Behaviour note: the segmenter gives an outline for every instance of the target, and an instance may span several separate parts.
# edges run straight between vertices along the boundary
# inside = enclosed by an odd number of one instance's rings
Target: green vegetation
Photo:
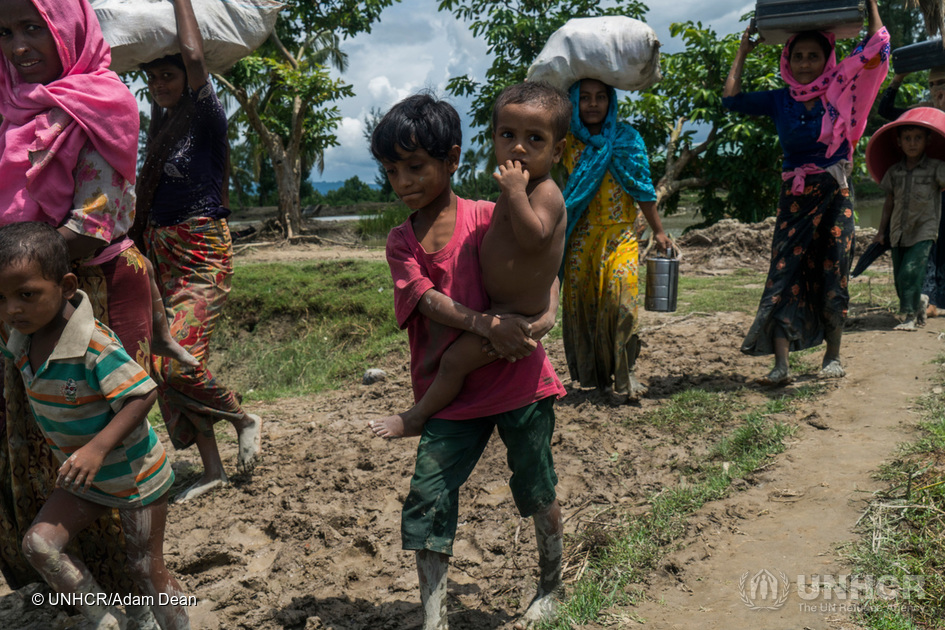
[[[345,181],[342,186],[328,192],[322,193],[312,188],[311,192],[303,197],[303,202],[310,205],[323,204],[334,207],[358,205],[364,203],[386,202],[386,197],[382,190],[376,190],[355,175]]]
[[[694,313],[735,312],[753,313],[756,309],[766,278],[765,274],[747,270],[739,270],[730,275],[711,277],[707,276],[693,277],[680,275],[678,288],[677,313],[683,315]],[[645,265],[641,265],[639,283],[641,298],[645,291],[646,274]]]
[[[893,485],[875,498],[861,521],[862,538],[844,549],[853,564],[855,574],[873,576],[892,576],[898,585],[911,585],[916,582],[912,576],[922,576],[921,590],[902,591],[899,597],[884,598],[882,591],[859,603],[863,605],[857,619],[866,627],[875,630],[910,630],[920,628],[940,628],[945,614],[945,547],[941,544],[945,534],[945,397],[940,386],[945,384],[945,377],[939,367],[937,382],[939,386],[917,402],[924,418],[920,425],[921,436],[916,442],[901,446],[899,456],[882,468],[881,477]]]
[[[290,264],[244,264],[237,267],[232,291],[214,338],[214,354],[222,360],[222,370],[227,373],[227,385],[249,397],[265,399],[307,394],[335,387],[361,374],[364,369],[385,361],[392,354],[406,358],[406,335],[397,328],[393,313],[392,281],[386,263],[348,260],[344,261],[318,261]]]
[[[693,456],[693,461],[684,469],[685,481],[674,487],[668,487],[651,496],[644,512],[618,514],[608,525],[594,524],[579,533],[569,544],[571,556],[578,556],[583,569],[579,578],[569,588],[569,594],[555,622],[542,625],[546,629],[564,630],[597,619],[602,611],[612,606],[631,604],[640,594],[635,588],[657,564],[660,558],[686,531],[686,518],[708,501],[720,499],[727,495],[734,480],[744,478],[763,465],[767,458],[783,450],[783,440],[794,432],[791,426],[772,420],[767,416],[790,409],[794,400],[806,398],[811,392],[805,390],[794,396],[773,400],[761,409],[738,415],[747,405],[744,392],[719,392],[693,388],[675,395],[657,410],[643,415],[633,423],[657,426],[681,436],[697,432],[721,435],[709,453],[702,457]]]
[[[413,211],[405,205],[399,202],[384,206],[380,213],[369,216],[361,217],[358,221],[357,231],[366,242],[383,245],[390,230],[405,222]]]

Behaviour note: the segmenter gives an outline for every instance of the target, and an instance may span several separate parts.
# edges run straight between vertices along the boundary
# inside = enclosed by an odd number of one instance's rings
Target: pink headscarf
[[[888,31],[884,26],[871,37],[860,43],[850,55],[838,64],[833,47],[835,42],[834,35],[826,32],[822,33],[828,40],[832,49],[822,74],[810,84],[802,85],[795,80],[790,70],[789,51],[793,36],[784,47],[780,61],[781,78],[788,84],[791,97],[802,102],[820,98],[825,109],[818,141],[828,145],[826,156],[830,157],[839,149],[845,139],[849,141],[851,154],[845,157],[849,160],[855,146],[864,133],[869,111],[888,72],[890,49],[890,37]]]
[[[4,119],[0,129],[0,225],[21,221],[35,220],[59,226],[72,208],[75,184],[73,173],[82,147],[89,141],[111,166],[128,181],[135,182],[139,117],[136,100],[117,75],[108,69],[111,55],[94,12],[87,0],[32,0],[52,33],[63,69],[62,77],[48,84],[22,83],[13,65],[5,57],[0,62],[0,114]]]

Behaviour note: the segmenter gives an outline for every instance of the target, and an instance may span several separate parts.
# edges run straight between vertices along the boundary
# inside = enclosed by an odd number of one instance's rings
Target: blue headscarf
[[[586,146],[569,177],[563,193],[568,215],[566,238],[569,238],[575,226],[600,188],[605,173],[609,170],[624,191],[638,201],[656,201],[656,196],[650,173],[646,147],[639,133],[629,124],[617,120],[617,102],[615,89],[607,85],[609,101],[608,110],[600,133],[592,136],[580,119],[579,103],[581,82],[577,81],[570,87],[569,94],[572,105],[571,133]]]

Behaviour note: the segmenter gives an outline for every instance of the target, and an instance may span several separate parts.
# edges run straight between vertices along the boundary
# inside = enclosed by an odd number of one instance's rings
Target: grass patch
[[[924,418],[919,425],[921,435],[917,441],[901,446],[897,458],[883,466],[880,477],[891,482],[891,486],[871,503],[861,522],[862,538],[844,547],[844,553],[853,564],[855,574],[875,577],[890,576],[898,585],[908,585],[894,597],[885,597],[883,592],[867,593],[860,600],[861,608],[856,618],[864,627],[877,630],[941,628],[945,612],[945,531],[945,393],[932,393],[918,400]],[[937,380],[939,385],[945,384],[940,368]],[[917,588],[915,575],[921,579],[921,588]]]
[[[686,518],[707,502],[722,498],[728,494],[733,480],[751,474],[770,456],[783,450],[783,439],[794,432],[794,427],[772,420],[767,416],[790,409],[797,397],[789,396],[769,402],[761,408],[738,415],[745,407],[738,394],[696,390],[675,394],[663,408],[645,416],[652,422],[686,431],[720,422],[739,421],[739,426],[718,441],[715,447],[701,461],[696,471],[690,471],[688,483],[665,489],[651,497],[644,514],[622,514],[606,526],[594,522],[570,541],[569,557],[576,558],[583,568],[581,575],[569,588],[569,597],[562,603],[557,619],[539,626],[546,630],[564,630],[598,619],[602,611],[613,606],[632,604],[639,593],[636,587],[658,563],[668,547],[686,533]],[[699,412],[708,414],[710,423],[698,418]],[[806,390],[801,398],[811,395]],[[691,405],[693,414],[686,408]]]
[[[691,388],[675,394],[666,403],[644,413],[628,418],[627,424],[652,426],[683,434],[703,432],[717,426],[726,425],[735,419],[737,411],[743,407],[737,393],[715,391],[698,388]]]
[[[680,276],[678,288],[677,313],[683,315],[694,312],[738,312],[753,313],[756,309],[761,296],[766,278],[766,274],[745,270],[739,270],[732,274],[724,276],[702,277]],[[641,265],[639,284],[642,299],[645,293],[645,266]]]
[[[891,272],[879,272],[868,269],[861,275],[866,278],[866,282],[851,282],[849,286],[851,308],[860,305],[874,306],[886,309],[892,312],[897,312],[899,307],[899,301],[892,278]]]
[[[413,211],[402,203],[397,202],[384,207],[376,214],[359,218],[356,229],[363,239],[373,242],[378,241],[385,243],[388,233],[394,228],[404,223]]]
[[[237,267],[230,296],[213,339],[214,369],[225,372],[227,385],[250,399],[268,399],[312,393],[338,386],[392,355],[406,358],[406,334],[398,329],[393,312],[392,282],[387,265],[383,262],[346,260],[296,263],[243,264]]]

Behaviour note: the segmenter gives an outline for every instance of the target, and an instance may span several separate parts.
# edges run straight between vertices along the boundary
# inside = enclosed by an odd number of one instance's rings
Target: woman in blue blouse
[[[757,44],[746,29],[723,90],[723,105],[733,111],[751,115],[764,115],[773,118],[783,151],[782,183],[767,281],[755,319],[740,349],[749,355],[775,354],[775,367],[759,382],[777,386],[790,382],[787,354],[827,342],[820,377],[834,378],[846,375],[840,361],[841,336],[849,302],[848,283],[854,236],[854,220],[849,188],[853,148],[865,129],[867,116],[888,69],[889,35],[879,16],[876,0],[869,0],[868,36],[842,63],[836,63],[833,34],[808,31],[793,36],[784,47],[780,62],[781,75],[787,86],[777,90],[743,93],[740,85],[745,59]]]

